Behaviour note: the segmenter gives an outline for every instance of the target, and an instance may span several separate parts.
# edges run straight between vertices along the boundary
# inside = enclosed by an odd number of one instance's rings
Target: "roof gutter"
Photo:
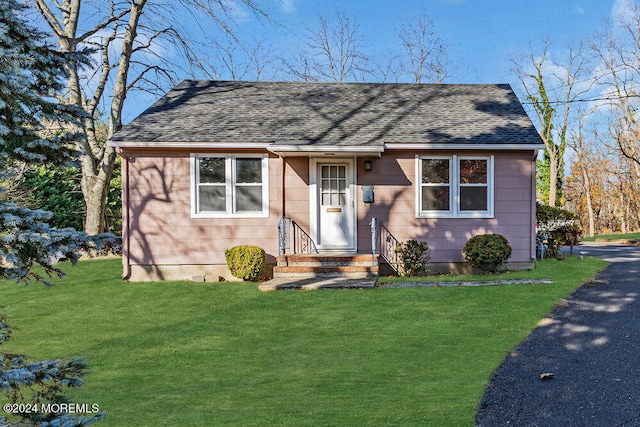
[[[380,157],[384,150],[384,146],[351,146],[329,145],[318,146],[314,145],[283,145],[271,144],[267,150],[282,157],[293,156],[307,156],[314,154],[328,156],[353,155],[362,156],[373,156]]]
[[[206,149],[267,149],[273,142],[245,142],[198,142],[176,141],[117,141],[109,140],[106,145],[117,148],[186,148],[191,149],[195,148]]]
[[[117,149],[128,148],[167,148],[190,149],[219,149],[223,150],[244,149],[259,149],[266,150],[280,156],[307,156],[312,153],[328,155],[373,155],[379,157],[386,149],[393,150],[540,150],[544,149],[544,144],[528,144],[508,143],[504,144],[442,143],[400,143],[388,142],[383,145],[363,146],[322,145],[278,144],[271,142],[203,142],[171,141],[115,141],[109,140],[106,144]]]
[[[544,149],[544,144],[459,144],[437,143],[385,143],[385,148],[391,150],[395,149],[400,150],[489,150],[493,151],[498,150],[540,150]]]

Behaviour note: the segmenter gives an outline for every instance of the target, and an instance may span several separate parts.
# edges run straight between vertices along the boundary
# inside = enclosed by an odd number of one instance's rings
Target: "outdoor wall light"
[[[368,172],[372,170],[372,161],[370,160],[365,160],[364,163],[364,170]]]

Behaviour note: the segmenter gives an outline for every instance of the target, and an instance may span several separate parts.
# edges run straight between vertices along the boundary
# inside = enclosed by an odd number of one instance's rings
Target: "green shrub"
[[[79,169],[65,166],[57,166],[53,167],[41,165],[31,167],[26,170],[20,183],[23,190],[27,196],[26,205],[34,209],[40,209],[50,211],[54,214],[48,223],[55,228],[65,228],[70,227],[81,231],[84,227],[85,204],[80,186],[82,175]]]
[[[539,240],[546,240],[547,244],[546,255],[550,257],[558,257],[561,247],[567,245],[571,246],[571,253],[573,253],[573,246],[579,243],[582,231],[576,219],[576,214],[560,208],[537,204],[536,209],[536,235]]]
[[[430,259],[431,254],[427,243],[414,240],[409,240],[404,243],[397,246],[396,251],[399,254],[402,267],[401,275],[406,276],[418,276],[426,274],[428,270],[427,265]]]
[[[241,245],[225,250],[225,256],[227,265],[230,271],[235,277],[240,278],[246,281],[255,281],[260,279],[264,276],[266,269],[266,254],[263,248],[252,245]]]
[[[511,255],[512,249],[505,237],[499,234],[487,234],[483,235],[477,235],[471,238],[464,246],[463,251],[466,260],[473,266],[487,272],[496,273],[498,269]]]

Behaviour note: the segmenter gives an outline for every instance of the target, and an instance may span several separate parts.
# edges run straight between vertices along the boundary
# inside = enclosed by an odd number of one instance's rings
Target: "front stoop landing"
[[[259,288],[264,291],[291,289],[302,289],[306,290],[336,288],[350,288],[357,289],[374,287],[378,277],[378,254],[373,259],[371,254],[313,254],[309,255],[285,255],[280,266],[275,266],[273,272],[274,278],[262,284]]]

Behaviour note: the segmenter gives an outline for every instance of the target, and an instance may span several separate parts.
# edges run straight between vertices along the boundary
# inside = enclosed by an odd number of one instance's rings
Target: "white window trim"
[[[191,218],[265,218],[269,217],[269,187],[268,154],[237,154],[199,153],[190,153],[190,160],[191,209]],[[199,170],[198,159],[208,157],[220,157],[225,159],[226,169],[226,176],[225,180],[227,205],[225,212],[199,212]],[[234,212],[236,199],[235,194],[235,160],[242,158],[261,158],[262,162],[262,210],[254,212]]]
[[[455,155],[446,156],[437,155],[415,155],[415,196],[416,218],[494,218],[494,155],[487,156]],[[450,208],[448,211],[422,210],[421,196],[422,190],[422,159],[449,159],[450,163]],[[460,160],[487,160],[487,210],[483,211],[460,211],[460,195],[459,164]]]

